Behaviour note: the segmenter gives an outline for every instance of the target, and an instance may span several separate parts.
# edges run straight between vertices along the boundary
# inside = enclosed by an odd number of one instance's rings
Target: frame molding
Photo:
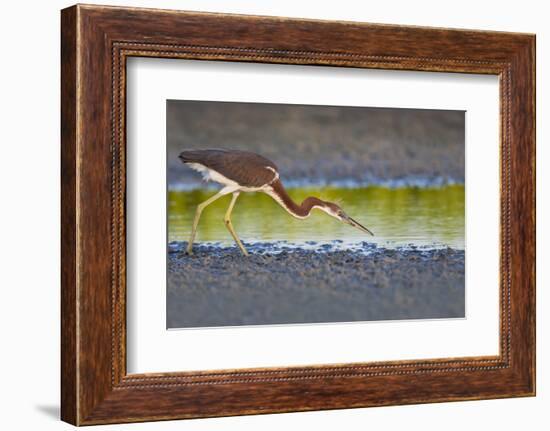
[[[62,91],[61,95],[62,161],[62,340],[61,419],[76,425],[358,407],[535,395],[535,39],[534,35],[398,26],[111,7],[77,5],[62,11]],[[126,374],[126,264],[125,260],[126,136],[126,59],[131,56],[213,60],[492,74],[500,76],[501,134],[501,185],[500,352],[499,356],[339,364],[294,367],[170,373]]]

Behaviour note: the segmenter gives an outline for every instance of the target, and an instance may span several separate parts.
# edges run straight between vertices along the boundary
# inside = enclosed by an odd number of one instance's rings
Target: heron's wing
[[[199,163],[217,172],[244,187],[261,187],[272,182],[278,175],[278,168],[273,162],[258,154],[250,152],[230,150],[207,149],[209,150],[195,150],[185,151],[180,154],[180,159],[185,163]]]

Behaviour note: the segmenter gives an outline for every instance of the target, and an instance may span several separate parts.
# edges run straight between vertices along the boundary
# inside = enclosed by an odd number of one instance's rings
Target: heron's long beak
[[[342,221],[358,229],[371,235],[372,236],[374,236],[374,234],[368,229],[355,220],[348,216],[347,216],[343,218]]]

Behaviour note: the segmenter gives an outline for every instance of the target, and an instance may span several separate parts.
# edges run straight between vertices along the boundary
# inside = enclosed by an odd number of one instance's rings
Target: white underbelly
[[[240,187],[235,181],[229,179],[218,172],[198,163],[186,163],[190,168],[201,173],[205,181],[213,181],[228,187]]]
[[[245,192],[253,192],[264,191],[270,188],[270,186],[268,185],[263,185],[265,186],[257,187],[239,187],[239,190]]]

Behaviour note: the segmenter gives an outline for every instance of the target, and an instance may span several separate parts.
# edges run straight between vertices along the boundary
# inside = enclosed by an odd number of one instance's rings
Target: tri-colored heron
[[[235,231],[231,221],[231,213],[238,197],[241,192],[263,192],[269,195],[291,215],[297,219],[306,219],[314,208],[322,211],[342,222],[357,228],[373,236],[371,231],[346,214],[339,205],[313,197],[308,197],[300,204],[295,203],[288,194],[279,178],[279,172],[277,166],[270,160],[256,153],[236,150],[212,149],[183,151],[179,156],[180,160],[189,167],[201,173],[204,179],[216,182],[224,186],[220,191],[205,201],[199,204],[196,211],[187,250],[188,255],[192,253],[192,248],[201,214],[205,207],[225,195],[232,194],[232,199],[224,217],[225,224],[232,236],[244,255],[249,255]]]

